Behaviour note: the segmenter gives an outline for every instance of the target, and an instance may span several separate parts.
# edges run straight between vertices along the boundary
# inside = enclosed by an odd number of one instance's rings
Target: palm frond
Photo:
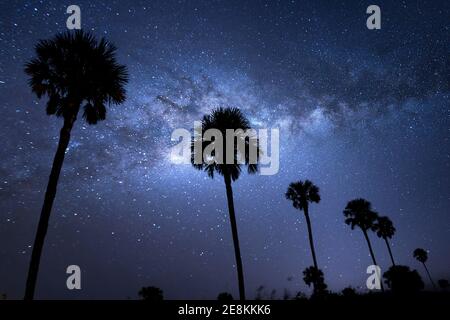
[[[48,95],[47,114],[66,117],[78,112],[80,105],[84,102],[84,117],[89,124],[95,124],[99,121],[104,120],[106,116],[106,104],[120,104],[124,102],[126,97],[125,85],[128,81],[128,73],[125,66],[118,64],[116,57],[116,47],[103,38],[99,42],[92,34],[78,30],[74,32],[69,32],[58,34],[52,39],[39,41],[35,48],[37,56],[25,65],[25,71],[29,77],[29,85],[38,98]]]
[[[203,116],[201,123],[201,128],[197,128],[194,133],[194,137],[191,142],[191,162],[195,169],[207,171],[208,176],[213,178],[215,173],[222,175],[229,175],[232,181],[237,180],[241,174],[242,166],[247,166],[247,170],[249,174],[255,174],[258,170],[258,164],[260,156],[259,142],[256,136],[248,132],[251,128],[249,122],[238,108],[223,108],[221,107],[213,110],[210,114]],[[233,153],[231,157],[232,161],[227,161],[227,152],[226,148],[227,142],[227,132],[231,133],[230,129],[234,134],[234,144]],[[210,139],[206,139],[205,134],[209,130],[214,130],[223,138],[218,142],[216,137]],[[211,150],[211,159],[204,159],[203,155],[205,150]],[[256,151],[256,160],[250,157],[250,151],[254,147]]]

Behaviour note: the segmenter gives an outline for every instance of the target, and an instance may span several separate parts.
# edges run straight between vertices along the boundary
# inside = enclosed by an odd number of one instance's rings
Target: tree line
[[[26,64],[25,69],[32,92],[39,98],[47,96],[46,113],[64,119],[46,190],[38,226],[33,246],[26,284],[25,299],[29,300],[34,298],[41,256],[57,189],[58,181],[71,135],[71,131],[80,113],[88,124],[94,125],[106,118],[107,106],[122,104],[126,98],[125,86],[129,78],[127,68],[116,61],[116,47],[103,38],[98,42],[93,35],[79,30],[58,35],[51,39],[39,41],[35,48],[36,57]],[[232,184],[240,177],[244,166],[249,174],[258,172],[258,164],[248,162],[248,153],[238,149],[235,144],[232,164],[217,163],[212,159],[207,159],[200,163],[192,163],[194,168],[206,172],[209,177],[221,176],[224,182],[235,254],[239,299],[246,300],[244,269],[242,261]],[[391,220],[385,216],[381,216],[373,210],[370,202],[364,199],[355,199],[348,202],[343,211],[345,222],[352,229],[357,228],[361,230],[366,241],[374,265],[378,264],[368,235],[372,231],[385,242],[393,266],[384,275],[390,288],[394,289],[396,285],[391,282],[399,274],[409,279],[414,272],[403,266],[397,266],[389,242],[396,230]],[[302,211],[306,222],[313,265],[303,271],[305,284],[313,286],[315,295],[324,294],[327,290],[324,275],[319,266],[315,250],[309,204],[319,203],[321,199],[318,187],[308,180],[291,182],[288,187],[285,196],[297,210]],[[218,108],[202,118],[202,130],[219,129],[225,138],[226,129],[246,130],[251,128],[250,122],[238,108]],[[431,283],[435,286],[427,267],[427,251],[418,247],[413,254],[416,259],[423,264]],[[162,290],[152,287],[141,289],[140,295],[145,298],[155,296],[162,300]],[[200,136],[201,152],[214,145],[215,141],[209,141]],[[238,136],[237,139],[243,138],[245,147],[249,148],[249,140]],[[222,298],[231,298],[225,292]],[[225,153],[222,158],[227,159]]]

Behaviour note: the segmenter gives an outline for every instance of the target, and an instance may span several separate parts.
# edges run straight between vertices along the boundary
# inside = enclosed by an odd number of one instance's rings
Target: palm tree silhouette
[[[422,263],[424,267],[432,285],[435,290],[436,290],[436,286],[432,278],[426,265],[426,261],[428,260],[428,256],[427,251],[421,248],[417,248],[413,251],[413,255],[415,259]]]
[[[375,231],[375,223],[379,214],[372,210],[371,203],[365,199],[359,198],[348,202],[346,207],[343,212],[344,216],[346,217],[345,222],[348,225],[350,225],[352,230],[357,226],[361,229],[367,242],[368,246],[373,262],[373,264],[378,266],[375,257],[370,241],[368,234],[369,230]],[[378,275],[382,291],[384,291],[384,289],[381,278],[381,275]]]
[[[304,277],[303,278],[304,281],[309,287],[312,283],[314,287],[314,295],[318,295],[326,293],[327,287],[324,280],[324,276],[322,271],[314,266],[309,266],[311,267],[306,268],[303,272]]]
[[[82,105],[84,110],[83,116],[89,124],[95,124],[106,117],[106,104],[122,104],[125,100],[125,91],[124,86],[128,80],[127,70],[124,66],[117,64],[115,56],[116,48],[104,39],[97,42],[94,36],[82,31],[77,31],[73,33],[69,32],[55,36],[52,40],[41,40],[36,47],[37,57],[26,64],[25,71],[30,77],[29,84],[33,92],[40,98],[47,95],[48,99],[46,110],[48,115],[55,115],[63,118],[64,122],[48,182],[32,253],[26,285],[25,299],[33,299],[36,285],[40,259],[47,230],[52,207],[56,193],[58,181],[65,155],[70,139],[70,134],[80,109]]]
[[[311,223],[309,215],[309,203],[319,203],[320,201],[319,188],[310,181],[309,180],[294,182],[290,184],[287,191],[285,195],[287,199],[292,201],[295,208],[304,212],[308,230],[310,247],[312,255],[314,266],[317,270],[319,270],[316,257],[313,240]]]
[[[234,246],[239,288],[240,299],[245,301],[245,290],[244,277],[235,212],[232,188],[232,182],[237,180],[241,173],[241,165],[246,165],[249,174],[257,173],[258,167],[259,153],[258,140],[253,136],[245,138],[245,131],[251,129],[249,121],[245,117],[238,108],[219,108],[212,111],[212,113],[203,117],[201,124],[201,128],[197,128],[195,136],[192,142],[192,151],[191,156],[192,164],[196,169],[206,171],[209,177],[214,178],[215,173],[223,176],[225,182],[230,221]],[[226,134],[227,129],[242,130],[234,139],[243,143],[245,150],[238,147],[240,143],[234,143],[233,154],[229,156],[232,160],[231,163],[227,161]],[[219,130],[222,136],[222,141],[208,140],[201,134],[211,129]],[[206,148],[214,148],[209,157],[204,158],[203,155]],[[251,162],[251,150],[254,146],[257,157]]]
[[[385,240],[391,260],[393,266],[395,266],[395,262],[393,256],[389,243],[388,239],[392,238],[396,231],[395,227],[394,227],[392,222],[388,217],[384,216],[382,217],[378,217],[376,222],[375,225],[375,229],[378,237],[382,238]]]

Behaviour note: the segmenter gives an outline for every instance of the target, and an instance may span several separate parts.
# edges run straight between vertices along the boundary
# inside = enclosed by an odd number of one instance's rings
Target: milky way
[[[263,284],[268,295],[275,288],[279,298],[285,292],[311,292],[302,279],[302,271],[312,263],[303,216],[283,196],[291,181],[310,179],[320,187],[322,201],[310,208],[318,260],[330,289],[337,291],[349,285],[365,291],[366,267],[372,263],[362,233],[345,225],[342,211],[348,201],[361,196],[371,201],[377,211],[392,218],[397,231],[391,243],[396,260],[424,273],[411,254],[417,246],[429,250],[429,267],[436,279],[449,278],[450,206],[450,85],[449,4],[443,1],[376,2],[382,9],[382,30],[368,30],[366,8],[372,2],[267,1],[75,1],[81,8],[82,28],[113,42],[118,48],[118,61],[128,67],[130,75],[125,104],[109,109],[106,120],[93,127],[78,119],[66,156],[41,263],[37,298],[136,298],[140,287],[152,285],[162,288],[167,298],[214,298],[223,290],[237,295],[237,285],[224,182],[219,177],[213,180],[188,165],[176,165],[170,162],[171,132],[177,128],[192,129],[194,122],[217,106],[238,106],[257,128],[280,128],[280,172],[274,176],[244,175],[233,185],[244,269],[249,297]],[[1,101],[0,226],[0,292],[17,299],[23,295],[28,264],[51,163],[57,144],[61,119],[46,116],[44,102],[32,95],[22,68],[33,55],[36,42],[66,30],[66,5],[58,1],[16,1],[0,3],[0,97]],[[83,274],[81,291],[67,291],[65,268],[71,264],[80,265]],[[384,242],[370,234],[382,271],[391,265]]]

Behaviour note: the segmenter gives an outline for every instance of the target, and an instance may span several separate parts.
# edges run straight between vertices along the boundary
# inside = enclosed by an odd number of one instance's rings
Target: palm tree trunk
[[[375,266],[379,266],[378,265],[376,261],[374,253],[372,249],[371,243],[366,230],[363,230],[364,235],[368,245],[371,257],[372,257],[373,263]],[[377,276],[380,282],[380,286],[382,291],[384,292],[384,287],[382,281],[380,273],[379,275],[377,275]]]
[[[385,241],[387,246],[388,250],[391,260],[393,266],[395,266],[396,265],[394,260],[392,252],[388,241],[387,238],[384,238]]]
[[[56,153],[53,162],[53,164],[49,178],[43,205],[36,235],[33,247],[26,285],[25,295],[24,300],[33,300],[39,268],[40,260],[47,231],[52,207],[56,193],[57,185],[64,159],[66,150],[69,143],[71,130],[76,119],[74,115],[71,119],[65,119],[64,124],[60,132],[60,137]]]
[[[243,269],[238,236],[237,226],[234,207],[233,196],[231,182],[231,177],[225,172],[224,177],[226,188],[227,197],[229,213],[231,227],[234,246],[236,263],[238,278],[239,290],[240,300],[245,300],[245,290]]]
[[[317,270],[319,269],[318,266],[315,252],[313,240],[311,223],[309,215],[309,211],[307,207],[305,207],[304,211],[307,224],[308,231],[309,237],[309,241],[312,255],[313,259],[314,266]]]
[[[431,276],[425,263],[423,261],[423,265],[426,271],[432,285],[435,291],[437,289],[435,284],[431,277]]]

